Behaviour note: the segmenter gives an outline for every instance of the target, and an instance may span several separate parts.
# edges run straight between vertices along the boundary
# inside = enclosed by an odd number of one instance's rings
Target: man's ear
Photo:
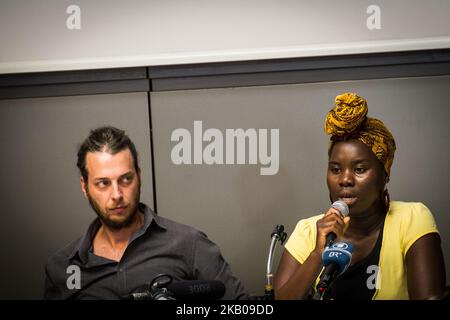
[[[82,191],[86,199],[87,197],[88,199],[87,190],[87,181],[86,183],[84,179],[81,175],[80,178],[80,182]]]

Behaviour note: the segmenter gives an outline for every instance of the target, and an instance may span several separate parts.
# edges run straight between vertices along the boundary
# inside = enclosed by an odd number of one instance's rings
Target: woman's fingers
[[[344,233],[348,226],[350,221],[350,217],[342,217],[338,211],[332,208],[324,215],[324,217],[316,222],[317,229],[316,250],[322,252],[324,245],[325,247],[326,239],[327,235],[331,233],[331,232],[335,233],[338,239],[343,237]]]

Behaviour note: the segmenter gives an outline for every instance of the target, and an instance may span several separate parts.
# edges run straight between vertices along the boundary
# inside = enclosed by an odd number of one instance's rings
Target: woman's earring
[[[389,193],[387,189],[385,189],[383,193],[384,199],[386,210],[387,211],[389,210],[390,202],[390,197]]]

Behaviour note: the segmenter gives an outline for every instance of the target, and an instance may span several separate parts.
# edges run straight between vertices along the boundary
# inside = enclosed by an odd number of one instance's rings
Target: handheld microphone
[[[320,299],[325,291],[334,280],[337,277],[346,271],[351,262],[352,256],[352,244],[344,242],[339,242],[333,244],[325,249],[322,255],[324,269],[320,277],[319,282],[316,287],[316,299],[319,298]]]
[[[342,217],[346,217],[349,213],[349,209],[347,204],[344,201],[340,200],[336,200],[331,206],[331,208],[333,208],[337,209]],[[330,247],[333,243],[336,238],[336,234],[333,232],[329,232],[331,233],[327,234],[325,248]]]
[[[190,280],[188,281],[183,281],[171,283],[167,285],[167,288],[154,288],[140,292],[130,294],[124,298],[130,300],[208,300],[216,300],[222,298],[225,293],[225,286],[221,281],[215,280]]]

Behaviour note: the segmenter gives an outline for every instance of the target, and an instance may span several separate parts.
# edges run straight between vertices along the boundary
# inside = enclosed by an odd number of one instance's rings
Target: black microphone
[[[126,300],[200,300],[216,300],[222,298],[225,293],[225,286],[221,281],[215,280],[190,280],[188,281],[183,281],[171,283],[167,285],[167,288],[154,288],[140,292],[132,293],[125,297]]]
[[[349,214],[349,210],[348,206],[345,202],[341,200],[336,200],[331,206],[331,208],[334,208],[338,210],[340,214],[343,218],[347,216]],[[331,246],[336,238],[336,234],[333,232],[328,233],[326,239],[325,247],[327,247]]]
[[[190,281],[186,281],[174,282],[168,285],[167,288],[169,292],[173,293],[174,298],[178,300],[215,300],[219,299],[223,297],[225,293],[225,285],[221,281],[215,280],[204,281],[200,280],[194,280]]]
[[[333,281],[335,280],[335,278],[346,271],[350,264],[352,259],[352,252],[353,248],[352,244],[344,242],[337,243],[333,243],[331,247],[327,247],[324,251],[322,255],[323,264],[324,268],[320,276],[319,281],[316,287],[316,292],[313,298],[315,300],[320,300],[325,292]]]

